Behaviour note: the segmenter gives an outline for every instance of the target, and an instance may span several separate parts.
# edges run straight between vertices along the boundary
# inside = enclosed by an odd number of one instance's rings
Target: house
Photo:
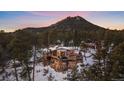
[[[49,48],[51,49],[50,52],[43,56],[45,57],[44,63],[45,65],[49,65],[57,71],[63,71],[68,69],[72,69],[78,64],[76,63],[82,62],[83,58],[82,60],[82,55],[78,53],[76,53],[74,49],[67,47],[57,47],[53,48]]]

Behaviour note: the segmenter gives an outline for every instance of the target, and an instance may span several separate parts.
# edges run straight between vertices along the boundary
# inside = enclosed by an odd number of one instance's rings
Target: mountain
[[[17,34],[22,31],[23,32],[29,32],[32,36],[33,39],[35,35],[36,36],[37,36],[38,41],[39,40],[42,47],[48,47],[50,45],[56,44],[58,40],[62,41],[62,43],[63,41],[65,46],[69,46],[69,42],[73,40],[74,42],[75,47],[77,44],[77,46],[83,41],[89,42],[93,42],[102,40],[106,40],[106,42],[110,41],[112,42],[116,42],[114,41],[120,42],[124,40],[123,33],[119,31],[115,30],[112,30],[106,29],[102,27],[96,25],[79,16],[74,16],[76,17],[68,17],[51,25],[47,27],[31,28],[26,28],[15,32],[15,33],[17,32]],[[32,33],[33,31],[33,35]]]
[[[74,16],[76,17],[67,17],[67,18],[62,20],[62,21],[57,22],[57,23],[50,26],[51,29],[58,30],[70,31],[71,30],[84,30],[88,31],[86,30],[90,31],[88,30],[99,29],[105,29],[101,27],[100,27],[89,22],[83,18],[79,16]]]
[[[94,31],[101,30],[105,30],[105,28],[98,26],[92,23],[91,23],[83,18],[79,16],[71,17],[70,16],[58,22],[47,27],[33,28],[26,28],[22,30],[31,31],[52,31],[50,30],[55,31],[75,31],[73,30],[78,31]]]

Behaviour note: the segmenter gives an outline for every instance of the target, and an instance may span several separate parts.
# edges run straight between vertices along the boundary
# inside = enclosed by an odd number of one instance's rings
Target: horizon
[[[8,11],[0,11],[0,30],[4,30],[6,32],[14,32],[16,30],[25,28],[30,27],[36,28],[39,27],[46,27],[64,19],[69,16],[73,17],[76,16],[80,16],[87,20],[88,21],[96,25],[106,28],[112,29],[116,29],[120,30],[124,29],[124,12],[122,11],[97,11],[99,12],[94,11],[90,12],[92,11],[34,11]]]

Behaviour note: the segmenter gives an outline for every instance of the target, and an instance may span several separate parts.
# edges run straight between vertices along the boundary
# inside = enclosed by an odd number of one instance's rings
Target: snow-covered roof
[[[54,50],[71,50],[75,48],[71,47],[63,47],[59,46],[61,47],[57,46],[52,47],[48,48],[53,51]]]
[[[49,49],[53,51],[54,50],[56,50],[58,46],[57,45],[53,47],[49,47]]]
[[[72,50],[74,48],[70,47],[58,47],[57,50]]]

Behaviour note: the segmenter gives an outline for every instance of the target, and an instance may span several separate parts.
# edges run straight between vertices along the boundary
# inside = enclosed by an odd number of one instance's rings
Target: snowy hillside
[[[52,68],[50,66],[46,66],[44,67],[42,62],[38,63],[36,63],[35,72],[35,81],[49,81],[47,80],[61,81],[66,80],[67,76],[68,72],[69,74],[69,70],[67,71],[61,72],[57,72]],[[1,73],[0,76],[0,80],[12,81],[16,80],[14,72],[14,67],[13,69],[10,63],[9,66],[5,68],[5,73]],[[89,50],[85,53],[85,57],[84,59],[84,54],[82,51],[83,62],[85,64],[87,64],[92,65],[93,63],[93,59],[91,54],[92,54],[96,52],[92,49],[87,49]],[[17,72],[19,76],[18,76],[20,81],[25,80],[21,78],[20,73],[22,71],[22,67],[17,67]],[[37,56],[38,58],[42,56],[42,53],[37,52]],[[79,66],[83,63],[81,63],[76,64],[78,65],[78,69],[80,72],[81,66]],[[74,52],[79,52],[79,48],[78,48],[74,50],[76,51]],[[33,61],[33,57],[29,60],[32,61]],[[68,48],[69,50],[69,47],[65,47]],[[47,50],[45,49],[44,49],[45,51]],[[31,65],[32,67],[32,62]],[[32,72],[31,75],[32,77]]]

